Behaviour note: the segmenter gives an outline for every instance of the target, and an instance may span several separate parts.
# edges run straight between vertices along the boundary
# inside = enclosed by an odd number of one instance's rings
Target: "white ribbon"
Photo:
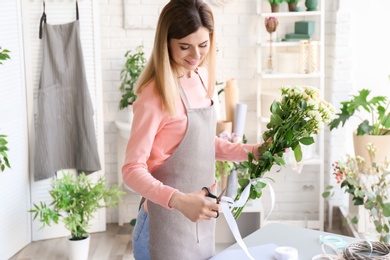
[[[224,196],[221,199],[221,203],[222,211],[224,215],[228,225],[235,239],[238,244],[243,250],[249,258],[249,259],[254,260],[254,259],[250,254],[246,245],[242,238],[238,228],[237,223],[232,214],[230,207],[241,207],[245,205],[248,199],[250,194],[250,190],[251,186],[256,184],[257,182],[261,182],[267,185],[270,189],[271,200],[272,206],[271,204],[271,209],[264,221],[268,218],[272,211],[274,207],[275,198],[275,194],[273,189],[268,180],[261,178],[253,180],[246,186],[241,195],[238,201],[235,202],[232,198]]]
[[[321,248],[324,254],[322,254],[316,255],[312,257],[312,260],[319,260],[323,259],[332,260],[344,260],[343,254],[331,243],[326,242],[328,243],[323,243]],[[331,248],[336,254],[337,255],[332,254],[328,254],[325,249],[325,246],[327,246]]]

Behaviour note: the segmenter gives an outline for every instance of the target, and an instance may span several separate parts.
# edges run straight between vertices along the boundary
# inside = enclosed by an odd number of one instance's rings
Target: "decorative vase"
[[[306,8],[308,8],[305,10],[310,11],[317,11],[318,1],[319,0],[306,0],[305,3]]]
[[[384,135],[364,135],[358,136],[355,130],[353,136],[353,140],[355,156],[362,156],[366,161],[366,165],[368,163],[372,163],[369,154],[367,150],[367,144],[372,143],[376,148],[376,153],[374,161],[377,163],[384,163],[385,159],[390,160],[390,134]]]
[[[90,237],[88,234],[84,239],[80,240],[71,240],[69,237],[67,241],[68,245],[68,248],[69,260],[87,260],[88,258],[89,253]]]

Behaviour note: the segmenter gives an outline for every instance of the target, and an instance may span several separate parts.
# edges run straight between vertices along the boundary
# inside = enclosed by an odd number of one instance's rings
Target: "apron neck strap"
[[[43,1],[43,11],[40,21],[39,35],[39,39],[42,39],[42,33],[43,21],[46,25],[47,17],[45,11],[45,1]]]
[[[43,11],[40,21],[39,35],[39,39],[42,39],[42,35],[43,25],[44,22],[46,25],[47,21],[47,16],[45,10],[45,1],[43,1]],[[78,0],[76,0],[76,19],[79,20],[79,15]]]
[[[79,11],[78,4],[78,0],[76,0],[76,19],[79,20]]]

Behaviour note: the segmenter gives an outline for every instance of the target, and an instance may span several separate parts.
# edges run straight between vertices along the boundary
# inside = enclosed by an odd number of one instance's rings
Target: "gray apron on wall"
[[[153,175],[156,179],[185,193],[193,192],[199,190],[203,187],[212,185],[215,181],[215,175],[214,171],[215,163],[215,143],[216,119],[214,106],[203,108],[191,109],[189,103],[182,89],[180,94],[187,111],[188,123],[186,134],[176,150]],[[199,260],[208,259],[214,255],[215,249],[215,219],[207,220],[196,223],[189,220],[183,214],[176,210],[169,210],[148,200],[150,231],[150,251],[151,259],[156,260],[176,260],[174,259]]]
[[[34,180],[36,181],[52,177],[61,169],[76,169],[87,174],[100,170],[101,168],[97,147],[97,142],[93,117],[93,109],[86,79],[83,56],[80,39],[80,26],[78,18],[78,7],[76,3],[77,20],[68,24],[52,25],[46,24],[46,15],[44,11],[41,19],[40,34],[43,39],[43,59],[38,94],[38,116],[36,130]]]

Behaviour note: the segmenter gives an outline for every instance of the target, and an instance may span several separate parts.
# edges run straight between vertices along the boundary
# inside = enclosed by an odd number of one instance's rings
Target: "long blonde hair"
[[[150,58],[145,68],[139,78],[136,88],[136,94],[140,94],[148,82],[155,79],[157,91],[162,100],[163,110],[173,117],[176,115],[176,106],[179,99],[179,75],[178,70],[169,53],[168,46],[169,39],[181,39],[196,31],[202,27],[206,28],[210,34],[210,48],[208,54],[199,66],[206,66],[208,70],[208,86],[207,97],[210,98],[214,95],[214,90],[216,67],[216,47],[214,29],[214,18],[211,8],[202,0],[171,0],[163,9],[160,15],[157,26],[153,50]]]

